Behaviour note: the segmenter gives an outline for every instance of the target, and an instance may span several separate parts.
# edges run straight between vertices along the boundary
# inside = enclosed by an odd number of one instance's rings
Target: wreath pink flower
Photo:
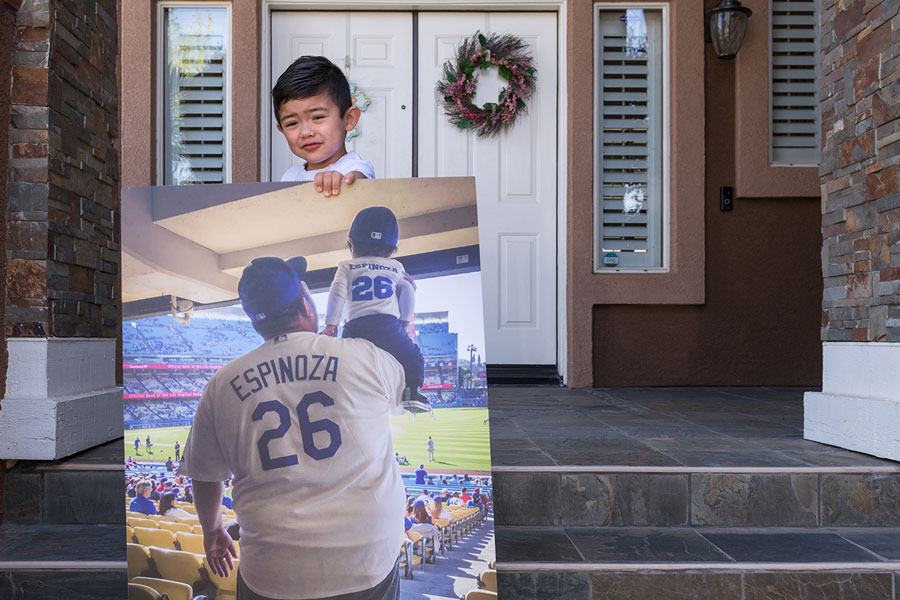
[[[457,50],[457,59],[444,64],[444,77],[436,86],[444,101],[444,109],[451,122],[461,129],[474,129],[479,137],[493,136],[509,127],[526,112],[526,101],[530,99],[535,90],[535,69],[526,44],[522,39],[509,34],[491,34],[487,36],[477,33],[462,43]],[[499,75],[509,83],[499,94],[497,102],[489,102],[480,107],[473,103],[478,81],[474,69],[486,70],[497,67]]]

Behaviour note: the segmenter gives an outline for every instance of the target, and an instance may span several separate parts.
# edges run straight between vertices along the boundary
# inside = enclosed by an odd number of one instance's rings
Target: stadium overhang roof
[[[375,205],[388,205],[398,217],[400,232],[400,259],[411,273],[421,275],[468,271],[478,269],[478,243],[475,181],[473,177],[361,180],[343,188],[338,197],[325,198],[306,183],[256,183],[124,188],[122,195],[122,279],[123,301],[128,303],[150,298],[177,296],[203,305],[234,301],[241,271],[252,259],[261,256],[307,256],[311,288],[326,286],[338,261],[349,257],[346,242],[350,223],[360,209]],[[473,254],[472,259],[452,256],[462,251]]]

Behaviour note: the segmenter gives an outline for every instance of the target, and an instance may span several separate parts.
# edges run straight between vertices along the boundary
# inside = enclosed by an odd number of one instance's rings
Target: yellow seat
[[[126,539],[127,543],[133,543],[134,541],[134,531],[132,526],[128,525],[126,525]]]
[[[150,560],[150,553],[148,548],[134,543],[127,543],[127,567],[128,579],[130,580],[136,577],[149,575],[154,573]]]
[[[153,529],[141,527],[135,527],[134,532],[139,544],[148,547],[154,546],[162,548],[176,550],[174,532],[163,529]]]
[[[161,600],[162,595],[153,588],[140,584],[128,583],[128,600]]]
[[[497,585],[497,570],[488,569],[479,575],[479,586],[486,590],[497,593],[498,590]]]
[[[176,538],[182,550],[196,554],[205,554],[205,550],[203,544],[203,537],[204,536],[180,531],[176,533]]]
[[[178,507],[184,510],[189,513],[194,514],[196,514],[196,509],[192,504],[188,503],[179,503]]]
[[[224,599],[229,599],[236,598],[236,589],[237,571],[239,564],[239,559],[233,558],[233,563],[234,569],[229,573],[227,577],[222,577],[214,573],[210,567],[204,555],[202,562],[205,569],[210,580],[217,590],[215,597],[217,600]]]
[[[134,528],[138,527],[151,528],[157,528],[157,523],[150,519],[131,517],[127,517],[127,524]]]
[[[499,595],[495,592],[484,590],[470,590],[465,596],[465,600],[497,600]]]
[[[192,600],[193,595],[191,586],[184,583],[163,579],[144,577],[137,577],[130,580],[130,583],[146,586],[155,590],[160,594],[166,594],[170,600]]]
[[[181,532],[192,533],[192,526],[189,524],[176,522],[162,521],[159,524],[159,528],[168,530],[176,533]]]
[[[205,593],[208,587],[203,575],[203,564],[200,556],[192,553],[156,547],[150,547],[151,557],[160,575],[164,579],[180,582],[191,586],[195,595]]]
[[[192,533],[201,535],[203,534],[202,527],[201,525],[197,524],[192,524]]]

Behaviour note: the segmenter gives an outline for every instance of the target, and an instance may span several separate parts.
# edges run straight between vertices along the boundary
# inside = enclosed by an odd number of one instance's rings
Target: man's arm
[[[203,531],[205,552],[209,565],[217,575],[225,577],[234,569],[232,558],[238,556],[231,538],[225,530],[222,519],[222,503],[224,488],[222,481],[208,482],[193,480],[193,487],[195,508]]]

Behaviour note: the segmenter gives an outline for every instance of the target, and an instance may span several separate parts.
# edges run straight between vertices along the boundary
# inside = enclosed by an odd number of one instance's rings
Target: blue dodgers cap
[[[300,280],[292,267],[283,259],[275,257],[261,257],[253,260],[244,270],[238,285],[238,292],[244,311],[254,323],[264,322],[266,319],[282,315],[297,298],[301,289]]]
[[[349,238],[355,241],[378,241],[389,246],[396,246],[399,238],[399,231],[397,219],[393,212],[388,207],[376,206],[361,210],[355,217],[350,229]]]

